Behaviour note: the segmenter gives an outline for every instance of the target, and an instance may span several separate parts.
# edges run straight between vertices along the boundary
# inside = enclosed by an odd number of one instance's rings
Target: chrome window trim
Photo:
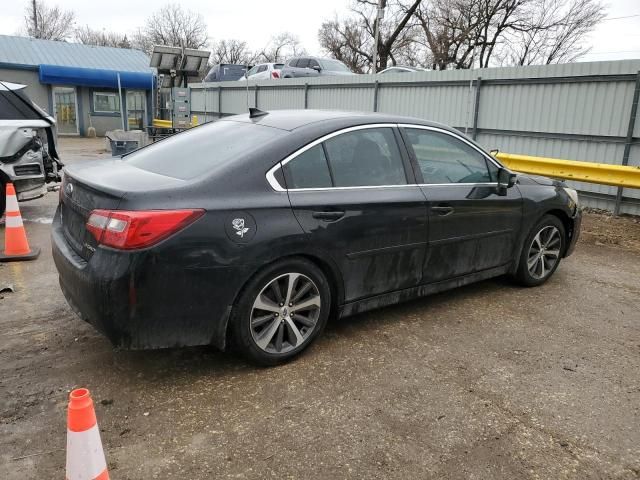
[[[269,169],[266,174],[266,180],[275,191],[281,192],[321,191],[384,188],[443,186],[497,186],[498,182],[464,183],[442,183],[440,184],[410,183],[398,185],[384,185],[337,187],[307,188],[301,188],[289,189],[283,188],[275,178],[275,172],[303,153],[317,145],[333,137],[353,131],[376,128],[413,128],[433,131],[446,134],[463,142],[479,153],[485,158],[492,162],[497,168],[505,168],[494,160],[495,159],[460,135],[442,128],[429,126],[403,123],[402,124],[392,123],[376,123],[349,127],[333,132],[317,139],[289,155]]]
[[[392,123],[378,123],[376,124],[371,124],[348,127],[331,133],[317,139],[306,145],[279,162],[270,169],[266,174],[266,178],[271,187],[275,190],[281,192],[285,192],[288,190],[280,185],[275,178],[275,171],[279,168],[283,167],[292,160],[303,153],[317,145],[333,137],[349,132],[374,128],[396,128],[398,124]],[[289,189],[289,191],[324,190],[358,188],[364,187],[326,187],[322,188],[311,188]],[[382,186],[364,186],[365,188],[378,188]]]
[[[483,186],[487,187],[491,186],[496,187],[498,186],[498,182],[479,182],[475,183],[441,183],[433,184],[423,183],[417,184],[421,187],[430,187],[434,186],[438,187],[445,186],[449,187],[454,186],[463,186],[470,187],[470,186],[474,187]]]
[[[346,190],[354,190],[371,189],[386,188],[384,189],[393,188],[415,187],[419,186],[413,182],[408,184],[392,185],[382,185],[360,186],[333,187],[309,188],[303,188],[289,189],[288,192],[315,191],[323,191]]]

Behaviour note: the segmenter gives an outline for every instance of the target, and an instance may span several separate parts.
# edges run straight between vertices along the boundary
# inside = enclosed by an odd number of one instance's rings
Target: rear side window
[[[258,68],[257,73],[260,73],[266,71],[268,67],[267,65],[260,65]]]
[[[284,166],[285,179],[287,187],[291,189],[298,188],[324,188],[331,187],[332,183],[322,144],[313,147],[307,150],[293,159]]]
[[[463,183],[483,183],[496,181],[497,167],[489,163],[482,154],[465,143],[448,134],[427,130],[409,128],[405,130],[426,184]]]
[[[125,161],[138,168],[162,175],[185,180],[212,173],[230,163],[236,161],[244,155],[251,153],[260,149],[267,143],[281,137],[285,132],[281,130],[264,126],[232,121],[218,121],[188,130],[136,151],[124,157]]]
[[[391,128],[371,128],[345,133],[324,141],[331,170],[336,187],[399,185],[407,183],[401,155],[393,132]]]
[[[290,60],[289,59],[288,66],[291,67],[296,67],[299,60],[300,59],[294,58]]]

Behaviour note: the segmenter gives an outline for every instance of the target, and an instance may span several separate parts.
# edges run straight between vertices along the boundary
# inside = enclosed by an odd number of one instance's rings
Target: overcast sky
[[[286,30],[297,35],[306,49],[311,53],[319,53],[320,48],[317,39],[317,32],[322,22],[335,16],[344,16],[348,11],[350,0],[180,0],[180,4],[185,8],[202,13],[208,26],[210,39],[234,38],[246,40],[253,49],[263,47],[273,35]],[[592,51],[581,60],[586,61],[632,58],[640,58],[640,0],[609,0],[607,14],[609,20],[603,21],[591,37]],[[157,8],[165,3],[133,0],[113,0],[98,2],[87,0],[46,0],[49,5],[57,4],[63,8],[76,11],[77,24],[124,33],[129,33],[144,23],[150,12],[151,4]],[[0,18],[0,34],[16,34],[22,24],[26,0],[3,0],[2,11]],[[637,15],[631,18],[615,18]]]

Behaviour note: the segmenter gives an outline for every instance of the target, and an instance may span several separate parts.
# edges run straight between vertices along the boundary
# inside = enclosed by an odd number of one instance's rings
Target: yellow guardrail
[[[496,157],[506,166],[514,171],[576,181],[632,188],[640,188],[640,166],[627,166],[569,160],[502,153],[497,153]]]
[[[173,124],[171,120],[167,120],[157,119],[153,118],[153,127],[158,128],[164,128],[169,129],[174,128]],[[188,128],[193,127],[198,125],[198,117],[195,115],[193,115],[191,122],[188,126]]]

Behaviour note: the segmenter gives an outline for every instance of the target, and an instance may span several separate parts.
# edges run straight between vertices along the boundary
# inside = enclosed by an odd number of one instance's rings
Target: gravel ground
[[[257,369],[237,357],[204,348],[142,352],[119,352],[71,312],[60,293],[50,251],[49,224],[58,198],[53,194],[21,206],[31,243],[44,251],[36,262],[0,264],[0,286],[10,282],[16,291],[0,295],[0,479],[64,477],[67,394],[74,386],[86,386],[92,391],[112,479],[183,478],[576,478],[640,478],[640,247],[640,225],[636,219],[586,214],[583,237],[575,254],[564,261],[552,281],[536,289],[518,289],[504,279],[491,280],[438,295],[331,323],[323,336],[301,359],[277,368]],[[103,141],[65,140],[65,159],[71,162],[80,156],[96,158]]]

